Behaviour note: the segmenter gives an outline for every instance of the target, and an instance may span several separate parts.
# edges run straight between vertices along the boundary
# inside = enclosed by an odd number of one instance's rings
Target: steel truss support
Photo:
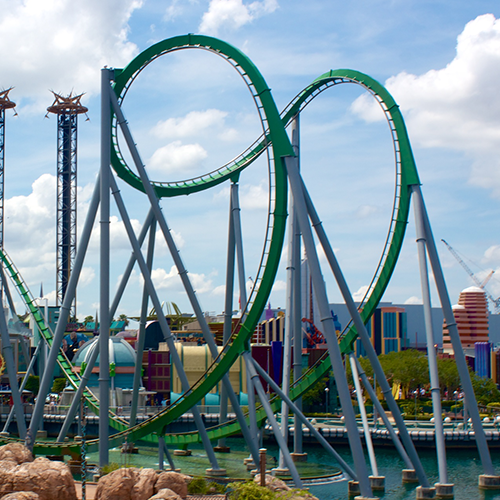
[[[256,390],[262,405],[265,411],[281,453],[283,453],[285,462],[289,470],[296,487],[301,488],[302,486],[302,482],[290,454],[286,443],[283,437],[279,426],[274,415],[273,411],[256,370],[256,368],[250,353],[246,351],[242,354],[246,358],[246,366],[250,373],[250,377],[253,385],[252,390]],[[254,460],[254,464],[259,464],[259,460]]]
[[[420,187],[416,184],[413,189],[415,208],[415,214],[418,219],[418,223],[423,232],[427,252],[433,273],[445,320],[446,326],[449,332],[460,377],[475,435],[476,442],[485,474],[496,478],[497,488],[500,483],[500,478],[495,473],[478,409],[477,403],[461,343],[459,334],[448,293],[431,228]]]
[[[297,217],[305,247],[308,262],[321,316],[321,320],[340,399],[349,441],[361,493],[364,497],[372,497],[372,492],[368,476],[368,471],[365,460],[345,372],[333,322],[333,318],[330,312],[328,302],[325,285],[321,271],[318,257],[308,216],[303,186],[295,157],[285,157],[284,160],[294,201]]]
[[[57,192],[57,269],[56,304],[61,305],[68,286],[69,278],[76,253],[77,197],[77,129],[78,115],[68,111],[58,115]],[[73,302],[71,315],[76,316],[75,302]]]
[[[297,176],[297,182],[303,191],[307,208],[311,223],[314,228],[319,239],[336,280],[361,341],[369,359],[382,391],[399,431],[399,435],[414,466],[417,477],[422,487],[429,489],[430,485],[417,453],[415,447],[406,427],[398,406],[392,394],[392,390],[388,383],[381,365],[376,354],[365,326],[358,311],[336,258],[334,253],[315,208],[302,180]]]
[[[203,313],[188,275],[165,218],[153,187],[149,179],[116,96],[113,92],[109,92],[111,99],[111,103],[127,145],[139,174],[152,209],[168,247],[196,317],[199,322],[205,340],[215,361],[218,357],[218,350]],[[251,436],[244,416],[227,374],[222,379],[222,383],[226,385],[227,392],[240,425],[241,430],[255,460],[258,456],[258,451]],[[211,461],[214,469],[219,469],[213,451],[209,452],[206,446],[207,454],[212,455]],[[192,414],[199,413],[195,406]],[[200,433],[203,440],[203,434],[200,428]],[[158,311],[162,308],[154,306]],[[209,442],[207,435],[205,439]]]
[[[422,294],[427,347],[427,351],[431,389],[431,395],[433,408],[437,459],[438,463],[439,481],[440,484],[448,484],[448,478],[446,460],[446,453],[443,429],[441,399],[435,344],[435,339],[432,322],[431,309],[431,302],[428,271],[426,251],[426,234],[424,226],[424,219],[422,215],[422,200],[420,195],[414,192],[419,191],[419,186],[413,186],[412,191],[414,195],[414,206],[416,235]]]

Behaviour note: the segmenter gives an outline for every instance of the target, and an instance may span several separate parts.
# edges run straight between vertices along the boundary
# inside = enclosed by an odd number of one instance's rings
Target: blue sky
[[[445,239],[472,262],[467,262],[480,278],[494,268],[499,275],[488,284],[493,296],[500,296],[500,95],[500,4],[495,1],[292,1],[192,0],[188,1],[124,0],[46,0],[1,0],[0,40],[5,49],[0,62],[0,88],[15,87],[10,97],[17,102],[17,118],[7,110],[5,176],[5,247],[36,296],[42,281],[51,302],[55,299],[55,229],[56,117],[44,118],[46,109],[53,101],[49,89],[62,93],[83,92],[90,121],[80,120],[78,154],[78,221],[81,228],[99,164],[100,68],[125,66],[135,55],[161,39],[191,32],[217,36],[244,51],[262,72],[280,110],[316,77],[330,69],[351,68],[368,74],[386,85],[399,104],[407,124],[436,240]],[[301,118],[301,169],[353,293],[358,296],[369,282],[380,254],[389,224],[394,186],[393,152],[384,118],[354,85],[326,91],[306,109]],[[123,107],[151,177],[162,180],[183,178],[209,171],[238,154],[259,135],[259,125],[249,94],[233,70],[211,54],[187,51],[161,58],[143,72],[126,97]],[[163,201],[163,208],[205,311],[222,312],[227,228],[228,186],[221,186],[203,194]],[[247,278],[254,275],[262,247],[266,217],[267,179],[264,161],[242,174],[241,190]],[[412,216],[402,254],[384,300],[399,303],[421,301]],[[164,245],[158,243],[153,274],[162,301],[177,302],[184,311],[191,311]],[[78,317],[96,313],[98,301],[98,237],[95,231],[78,291]],[[112,223],[112,291],[115,287],[130,251],[116,210]],[[453,303],[462,289],[473,283],[441,242],[439,248]],[[121,188],[135,225],[139,228],[147,209],[146,198],[125,185]],[[139,314],[140,278],[136,275],[117,313]],[[284,306],[284,259],[271,300],[273,306]],[[331,303],[341,299],[336,287],[325,273]]]

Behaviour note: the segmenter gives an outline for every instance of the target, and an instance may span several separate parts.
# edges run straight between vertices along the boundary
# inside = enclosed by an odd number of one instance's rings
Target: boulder
[[[33,462],[33,457],[31,451],[27,447],[20,443],[9,443],[5,445],[0,447],[0,461],[9,461],[14,462],[19,465],[26,462]]]
[[[95,500],[148,500],[151,496],[155,494],[155,484],[157,475],[154,469],[141,469],[132,467],[119,469],[108,474],[100,478],[96,490]]]
[[[0,495],[5,495],[10,493],[25,492],[35,492],[38,496],[39,500],[77,500],[75,485],[73,478],[68,467],[64,463],[51,461],[43,457],[38,457],[34,461],[24,463],[11,467],[8,461],[1,462],[3,467],[0,467]]]
[[[266,474],[265,479],[265,486],[273,491],[290,491],[291,488],[287,486],[285,482],[273,476]],[[254,477],[254,482],[259,485],[261,484],[260,479],[261,475],[257,473]]]
[[[137,477],[135,485],[134,485],[131,497],[134,500],[146,500],[155,494],[155,483],[157,479],[157,474],[155,470],[151,468],[144,469],[137,469]]]
[[[0,498],[0,500],[39,500],[39,495],[33,492],[26,492],[22,491],[24,492],[17,492],[8,494]]]
[[[96,489],[95,500],[132,500],[132,491],[135,485],[137,477],[137,473],[135,468],[123,468],[112,472],[100,478]]]
[[[176,493],[170,489],[166,488],[163,488],[158,491],[154,496],[150,497],[150,499],[148,500],[182,500],[182,498]]]
[[[188,492],[187,488],[187,484],[191,478],[189,476],[171,471],[165,471],[158,474],[155,486],[155,493],[157,493],[163,489],[168,489],[173,491],[183,499],[187,497]]]

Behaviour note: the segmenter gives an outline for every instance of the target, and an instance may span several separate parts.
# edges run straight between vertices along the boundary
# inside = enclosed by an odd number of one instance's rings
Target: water
[[[447,449],[447,455],[449,482],[455,484],[455,500],[500,500],[500,491],[482,491],[477,487],[478,477],[483,471],[477,451],[460,449]],[[373,494],[386,500],[412,500],[416,498],[415,485],[403,485],[401,481],[401,472],[405,465],[393,448],[377,448],[376,452],[379,475],[385,476],[386,491]],[[225,467],[232,478],[249,478],[242,464],[243,458],[247,456],[242,439],[230,438],[226,442],[232,450],[230,454],[216,454],[221,467]],[[305,450],[308,454],[308,463],[304,467],[308,475],[327,475],[336,472],[336,462],[320,445],[306,445]],[[110,450],[110,461],[123,465],[158,468],[158,459],[157,450],[141,448],[139,455],[126,455],[117,450]],[[174,457],[175,465],[187,474],[202,475],[209,465],[203,450],[193,446],[193,457]],[[311,486],[310,491],[321,500],[347,500],[347,481],[336,481],[329,484]],[[438,481],[438,472],[435,450],[420,450],[419,455],[431,485]],[[491,450],[495,471],[500,474],[500,450]],[[352,460],[346,446],[335,449],[352,467]],[[268,449],[268,455],[278,457],[278,449],[274,443],[266,442],[264,446]],[[97,462],[98,454],[91,454],[88,458],[89,462]]]

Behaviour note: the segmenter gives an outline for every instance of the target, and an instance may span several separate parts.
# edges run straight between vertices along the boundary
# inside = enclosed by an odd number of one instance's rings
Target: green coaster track
[[[110,426],[118,432],[110,436],[110,447],[121,445],[126,438],[128,442],[144,441],[156,444],[158,434],[164,435],[167,444],[180,446],[199,441],[198,433],[165,434],[165,427],[192,409],[221,379],[247,347],[269,296],[276,274],[283,247],[287,210],[287,181],[282,158],[294,154],[285,129],[293,118],[326,89],[342,84],[351,83],[361,86],[378,101],[388,121],[394,146],[396,174],[394,203],[387,238],[376,271],[361,307],[361,316],[366,323],[375,310],[389,282],[401,249],[408,220],[411,186],[420,183],[403,118],[395,101],[383,86],[365,74],[352,70],[332,70],[320,76],[294,98],[280,115],[263,77],[250,59],[237,49],[220,40],[205,36],[189,34],[165,40],[150,47],[140,54],[125,69],[116,69],[113,89],[121,104],[134,80],[145,67],[160,56],[183,49],[203,49],[224,58],[238,71],[252,94],[263,126],[263,133],[252,145],[232,161],[205,175],[176,182],[153,182],[158,197],[171,197],[196,193],[227,181],[237,181],[240,172],[249,166],[265,151],[269,155],[271,195],[267,236],[258,278],[247,307],[247,313],[237,335],[233,335],[226,351],[187,392],[173,404],[146,421],[130,428],[126,421],[113,414],[109,416]],[[52,346],[52,335],[19,273],[4,251],[1,258],[46,342]],[[115,120],[112,125],[112,166],[119,177],[138,190],[145,191],[139,178],[128,166],[119,148],[117,125]],[[330,359],[326,355],[290,388],[290,397],[296,400],[330,370]],[[67,453],[78,454],[79,444],[75,442],[60,444],[37,442],[34,451],[41,454]],[[239,423],[230,421],[208,429],[210,440],[216,440],[239,432]],[[349,325],[339,338],[342,353],[350,352],[357,335],[355,328]],[[58,362],[70,384],[75,388],[79,383],[79,376],[72,371],[72,366],[61,352]],[[89,408],[98,414],[98,401],[88,389],[85,393]],[[98,449],[98,440],[88,441],[88,451]],[[260,423],[266,419],[263,409],[257,409],[257,418]],[[275,411],[279,410],[279,402],[276,397],[272,403]]]

